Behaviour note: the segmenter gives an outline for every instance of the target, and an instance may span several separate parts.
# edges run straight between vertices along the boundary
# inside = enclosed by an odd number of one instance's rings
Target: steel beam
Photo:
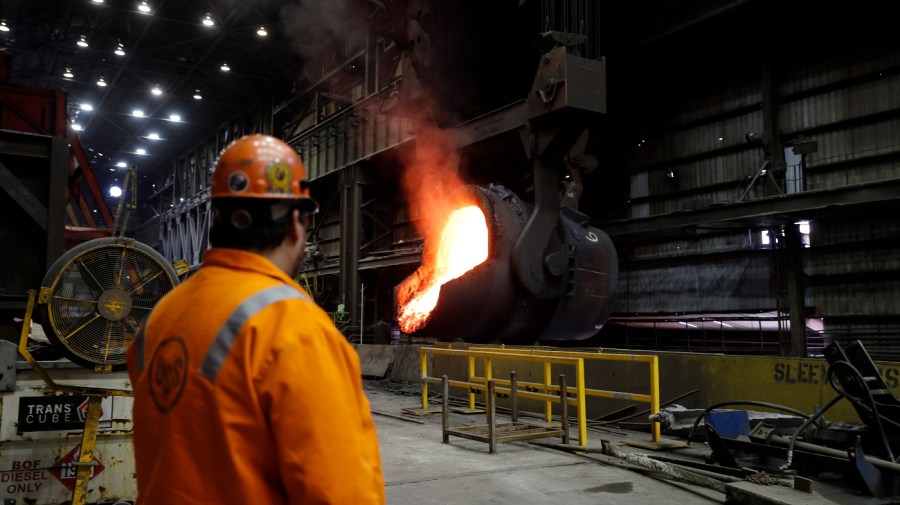
[[[517,132],[524,128],[527,120],[526,101],[523,99],[483,115],[461,124],[457,128],[459,140],[458,149],[473,144],[498,136],[512,132]]]
[[[605,222],[596,225],[612,237],[624,238],[663,233],[670,230],[735,221],[747,221],[772,222],[773,218],[783,222],[779,215],[801,213],[806,217],[811,218],[818,214],[823,214],[830,210],[846,210],[855,206],[878,203],[900,202],[900,178],[863,184],[787,195],[781,195],[745,202],[741,202],[703,209],[671,213],[657,216]]]
[[[26,213],[31,218],[46,232],[48,229],[48,210],[40,200],[0,161],[0,188],[8,194]]]

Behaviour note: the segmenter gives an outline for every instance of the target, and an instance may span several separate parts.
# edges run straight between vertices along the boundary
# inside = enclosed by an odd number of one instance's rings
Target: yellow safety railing
[[[658,356],[654,355],[603,353],[601,348],[594,352],[561,351],[542,348],[514,347],[496,346],[474,346],[469,349],[523,355],[546,355],[564,357],[580,358],[586,360],[592,360],[649,363],[649,394],[644,394],[624,392],[590,389],[585,390],[587,396],[627,400],[646,403],[650,403],[650,414],[657,414],[660,409],[659,364]],[[651,434],[653,442],[659,442],[661,437],[659,422],[651,422]],[[545,365],[544,375],[545,383],[550,377],[550,368]],[[548,419],[551,406],[547,403],[545,409]],[[470,365],[470,374],[474,371]]]
[[[549,378],[544,384],[540,384],[518,381],[519,387],[526,387],[525,391],[518,389],[517,397],[528,398],[545,401],[548,405],[552,402],[565,400],[569,404],[576,406],[578,413],[578,424],[580,445],[587,446],[587,428],[585,404],[584,362],[581,358],[503,353],[487,351],[451,349],[428,347],[424,347],[420,349],[422,384],[422,409],[428,409],[428,383],[440,383],[441,378],[429,376],[428,363],[428,355],[462,356],[472,360],[476,358],[483,358],[486,377],[483,383],[470,380],[468,382],[449,380],[449,386],[487,391],[486,381],[492,379],[493,360],[536,362],[543,363],[546,370],[553,364],[574,366],[576,373],[575,388],[566,387],[566,395],[558,397],[550,393],[560,393],[560,387],[550,383]],[[506,389],[498,389],[498,392],[509,392],[511,381],[495,379],[495,384]],[[474,376],[474,365],[470,360],[470,374]],[[547,393],[538,393],[527,389],[543,389]],[[574,391],[576,397],[568,398],[569,391]]]
[[[457,351],[468,352],[468,380],[485,383],[492,378],[491,361],[485,361],[485,377],[477,377],[475,370],[475,358],[482,353],[490,353],[508,356],[530,357],[543,363],[543,384],[527,383],[519,381],[520,387],[553,391],[557,389],[551,385],[551,362],[543,358],[560,358],[649,363],[649,394],[634,393],[585,388],[583,380],[576,382],[576,393],[580,399],[578,405],[580,426],[585,404],[582,396],[628,400],[650,404],[650,414],[659,413],[660,405],[659,372],[658,356],[652,355],[626,354],[616,354],[597,352],[579,352],[519,347],[476,347]],[[653,442],[659,442],[661,437],[659,422],[651,422],[651,436]],[[550,401],[545,401],[545,417],[549,421],[552,415],[552,406]],[[426,354],[422,352],[422,376],[427,377]],[[423,382],[423,408],[427,408],[427,390]],[[469,393],[470,408],[474,408],[475,400],[474,392]],[[509,381],[498,380],[497,385],[508,385]],[[448,349],[434,349],[438,351],[445,351]],[[583,367],[581,374],[583,378]]]

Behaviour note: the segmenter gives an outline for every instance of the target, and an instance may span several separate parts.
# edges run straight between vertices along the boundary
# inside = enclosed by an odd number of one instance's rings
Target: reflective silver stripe
[[[305,294],[286,284],[282,284],[257,292],[244,301],[233,311],[215,337],[204,359],[199,372],[214,382],[218,372],[227,357],[231,347],[236,339],[239,332],[248,319],[271,304],[286,299],[299,298],[305,301],[311,301]]]

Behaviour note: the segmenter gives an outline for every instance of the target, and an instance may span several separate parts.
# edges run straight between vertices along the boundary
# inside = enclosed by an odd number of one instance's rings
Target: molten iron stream
[[[411,288],[411,283],[418,282],[418,287],[410,297],[402,302],[398,319],[400,328],[404,333],[411,333],[424,327],[430,314],[438,302],[441,286],[447,282],[461,276],[487,259],[488,253],[488,231],[484,214],[479,206],[467,206],[456,210],[451,213],[446,224],[441,232],[437,250],[430,265],[423,264],[418,271],[400,286],[400,294]]]

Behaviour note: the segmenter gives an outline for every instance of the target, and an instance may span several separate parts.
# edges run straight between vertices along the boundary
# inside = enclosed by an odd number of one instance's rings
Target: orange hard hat
[[[223,152],[217,162],[211,185],[211,198],[251,198],[285,200],[301,200],[309,204],[311,211],[319,207],[309,194],[309,185],[303,164],[297,152],[285,142],[272,136],[260,134],[254,134],[235,139]]]

